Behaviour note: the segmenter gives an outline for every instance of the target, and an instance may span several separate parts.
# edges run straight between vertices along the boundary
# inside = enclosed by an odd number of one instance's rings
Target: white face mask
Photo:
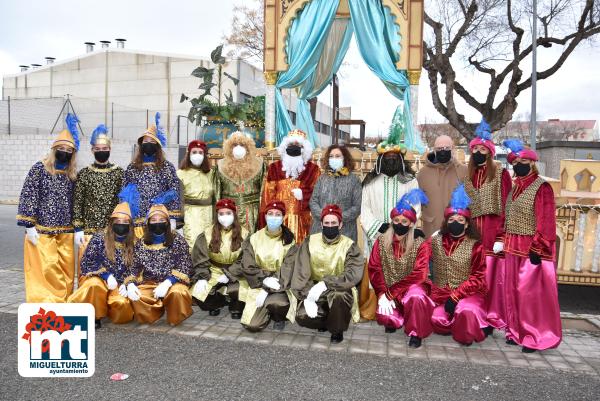
[[[229,214],[225,215],[219,215],[218,218],[219,223],[224,227],[227,228],[231,226],[233,224],[234,218],[233,214]]]
[[[341,169],[344,165],[344,159],[342,158],[329,158],[329,164],[330,168],[334,171],[337,171]]]
[[[190,160],[193,165],[197,167],[199,167],[202,163],[204,159],[204,155],[202,154],[196,153],[190,155]]]
[[[232,153],[235,159],[243,159],[245,156],[247,152],[245,147],[240,145],[237,145],[233,148]]]

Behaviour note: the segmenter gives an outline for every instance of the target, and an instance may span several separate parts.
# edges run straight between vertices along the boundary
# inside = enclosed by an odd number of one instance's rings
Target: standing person
[[[240,293],[239,297],[245,304],[241,320],[242,325],[248,330],[254,332],[264,329],[273,320],[275,329],[283,329],[290,309],[290,305],[295,306],[290,300],[294,301],[289,292],[296,247],[293,232],[283,223],[286,212],[286,205],[280,201],[271,201],[265,207],[266,227],[256,232],[246,239],[242,245],[242,257],[232,268],[236,275],[243,274],[245,281],[240,281]]]
[[[146,130],[138,139],[138,143],[133,162],[128,165],[124,175],[124,186],[128,184],[135,184],[140,191],[140,215],[136,220],[136,236],[141,239],[144,229],[145,219],[152,205],[152,200],[160,194],[170,190],[175,191],[176,195],[166,206],[169,213],[170,226],[175,229],[177,219],[181,219],[180,199],[178,194],[180,186],[175,168],[172,163],[166,160],[163,149],[167,144],[166,136],[160,125],[160,112],[155,114],[155,124]]]
[[[481,343],[489,333],[488,324],[486,319],[485,300],[486,289],[485,276],[485,254],[476,228],[471,219],[471,212],[468,208],[471,202],[464,189],[464,185],[460,184],[453,192],[449,206],[444,211],[445,219],[439,232],[430,239],[432,251],[432,277],[431,298],[436,305],[431,318],[434,332],[441,334],[452,334],[454,340],[464,345],[471,345],[473,341]]]
[[[218,316],[222,307],[228,304],[232,319],[240,319],[245,304],[239,300],[240,281],[245,279],[233,275],[228,268],[241,257],[242,249],[242,243],[248,235],[247,230],[239,225],[236,203],[230,199],[221,199],[216,204],[217,219],[215,223],[207,228],[197,237],[192,252],[193,274],[191,282],[193,286],[191,292],[201,309],[209,311],[209,316]]]
[[[505,298],[507,317],[507,343],[521,345],[524,353],[558,347],[562,339],[562,331],[557,291],[557,283],[555,265],[556,217],[554,194],[550,184],[540,177],[535,163],[538,159],[536,152],[525,148],[520,140],[506,140],[503,145],[511,150],[507,158],[516,176],[515,183],[507,199],[506,210],[504,250],[506,266]]]
[[[261,201],[262,207],[275,200],[283,202],[286,206],[287,212],[284,223],[294,234],[297,243],[301,243],[308,234],[312,223],[309,203],[316,182],[320,175],[320,168],[311,161],[313,148],[303,131],[296,129],[288,133],[277,149],[281,159],[269,165]],[[260,219],[260,227],[264,227],[264,219]]]
[[[170,214],[165,205],[171,203],[177,196],[177,192],[170,190],[151,200],[152,205],[148,212],[142,240],[138,240],[135,246],[135,266],[133,270],[135,277],[141,277],[139,286],[128,287],[128,297],[133,301],[134,317],[140,323],[152,323],[159,319],[166,311],[166,321],[172,325],[177,325],[192,315],[192,299],[189,287],[192,263],[188,245],[184,238],[169,225]]]
[[[467,166],[457,160],[454,155],[454,144],[452,139],[446,135],[441,135],[435,139],[433,152],[428,154],[423,165],[417,175],[418,185],[426,194],[430,200],[429,204],[423,207],[422,215],[423,229],[426,237],[430,237],[434,232],[440,229],[444,220],[444,209],[450,200],[452,192],[457,185],[465,180],[467,176]]]
[[[252,234],[256,231],[259,218],[260,199],[263,184],[266,173],[266,165],[261,157],[256,154],[255,140],[236,130],[223,144],[223,159],[217,163],[217,199],[228,198],[236,202],[238,219],[242,227]]]
[[[471,217],[479,232],[486,257],[486,282],[488,290],[486,299],[489,323],[496,329],[504,329],[506,325],[504,298],[505,273],[503,248],[504,228],[505,217],[504,212],[507,196],[512,186],[512,181],[507,170],[503,168],[499,162],[494,162],[495,148],[490,127],[483,118],[475,131],[476,136],[469,144],[471,155],[468,166],[468,177],[465,181],[465,189],[472,202],[469,208],[471,212]]]
[[[77,126],[79,121],[76,116],[69,113],[66,118],[67,129],[61,131],[52,145],[50,153],[41,161],[36,162],[29,171],[21,191],[16,219],[19,226],[25,227],[26,233],[24,244],[24,273],[26,302],[65,302],[73,290],[74,272],[74,241],[72,216],[74,187],[77,173],[76,164],[76,154],[79,148],[79,134]]]
[[[207,146],[205,142],[198,140],[193,140],[188,144],[186,154],[181,163],[179,169],[176,173],[182,184],[183,189],[184,219],[183,234],[191,249],[199,235],[212,225],[213,219],[213,206],[215,198],[215,170],[211,169],[207,151]]]
[[[135,278],[132,274],[133,266],[135,234],[134,236],[133,216],[137,215],[138,210],[139,194],[135,185],[129,184],[117,195],[121,202],[113,210],[106,228],[94,233],[82,256],[80,286],[69,298],[67,302],[76,303],[89,303],[93,305],[95,310],[96,328],[101,328],[101,319],[107,316],[115,324],[127,323],[133,319],[133,309],[130,301],[127,297],[127,287],[129,283],[134,282]]]
[[[322,168],[326,173],[321,175],[318,179],[309,202],[312,216],[312,223],[311,234],[321,232],[320,214],[324,206],[328,204],[337,204],[342,208],[344,224],[342,230],[342,234],[357,242],[357,219],[361,212],[362,188],[359,178],[353,173],[354,161],[347,147],[333,144],[326,151],[323,160]]]
[[[296,321],[301,326],[322,331],[328,330],[331,334],[331,343],[336,344],[343,341],[343,334],[348,328],[351,319],[358,323],[359,318],[357,285],[363,276],[364,260],[361,249],[349,238],[340,234],[343,225],[342,212],[338,205],[326,205],[321,212],[322,232],[310,235],[307,240],[300,247],[295,260],[291,287],[294,297],[301,302],[296,315]]]
[[[385,333],[392,333],[403,326],[406,335],[410,337],[409,346],[415,348],[421,347],[422,339],[429,336],[432,331],[431,320],[434,304],[427,296],[429,288],[426,284],[431,254],[431,246],[423,237],[415,235],[415,225],[417,221],[415,206],[421,204],[427,204],[428,200],[424,192],[419,189],[413,189],[402,197],[390,214],[390,227],[376,240],[371,252],[368,267],[369,278],[378,298],[377,322],[385,327]]]

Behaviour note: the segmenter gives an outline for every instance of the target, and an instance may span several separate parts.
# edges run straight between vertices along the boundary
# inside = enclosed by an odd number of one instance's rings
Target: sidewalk
[[[171,334],[192,336],[244,343],[257,343],[304,349],[359,354],[370,354],[383,357],[434,360],[458,361],[480,364],[523,367],[533,369],[547,369],[583,373],[600,376],[600,316],[588,315],[562,314],[564,324],[563,341],[557,349],[527,354],[520,352],[520,347],[505,345],[503,333],[495,332],[493,337],[489,337],[483,342],[467,347],[459,345],[449,336],[432,335],[423,341],[423,346],[418,349],[412,349],[407,347],[407,338],[401,330],[393,334],[385,334],[383,329],[374,322],[354,324],[345,334],[345,339],[341,344],[330,345],[328,333],[320,333],[288,323],[283,331],[272,330],[271,326],[260,333],[251,333],[242,328],[239,322],[231,319],[225,308],[219,317],[211,317],[194,305],[194,314],[180,325],[175,327],[168,325],[163,318],[151,325],[134,323],[122,325],[113,325],[107,319],[103,319],[103,327],[111,326],[126,331],[131,330],[157,332],[167,332]],[[16,268],[0,269],[0,312],[15,314],[20,303],[24,302],[23,271]],[[568,327],[583,328],[591,331],[576,330]]]

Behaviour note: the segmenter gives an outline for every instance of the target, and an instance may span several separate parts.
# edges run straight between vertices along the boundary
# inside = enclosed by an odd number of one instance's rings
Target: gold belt
[[[228,269],[233,263],[228,264],[216,262],[216,261],[211,260],[210,263],[214,266],[221,269]]]

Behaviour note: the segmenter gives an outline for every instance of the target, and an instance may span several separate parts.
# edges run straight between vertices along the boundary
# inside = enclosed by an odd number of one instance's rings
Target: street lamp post
[[[532,150],[536,151],[536,129],[537,131],[536,100],[537,72],[536,68],[537,60],[537,0],[533,0],[533,13],[532,36],[532,90],[531,109],[530,132],[530,146]]]

